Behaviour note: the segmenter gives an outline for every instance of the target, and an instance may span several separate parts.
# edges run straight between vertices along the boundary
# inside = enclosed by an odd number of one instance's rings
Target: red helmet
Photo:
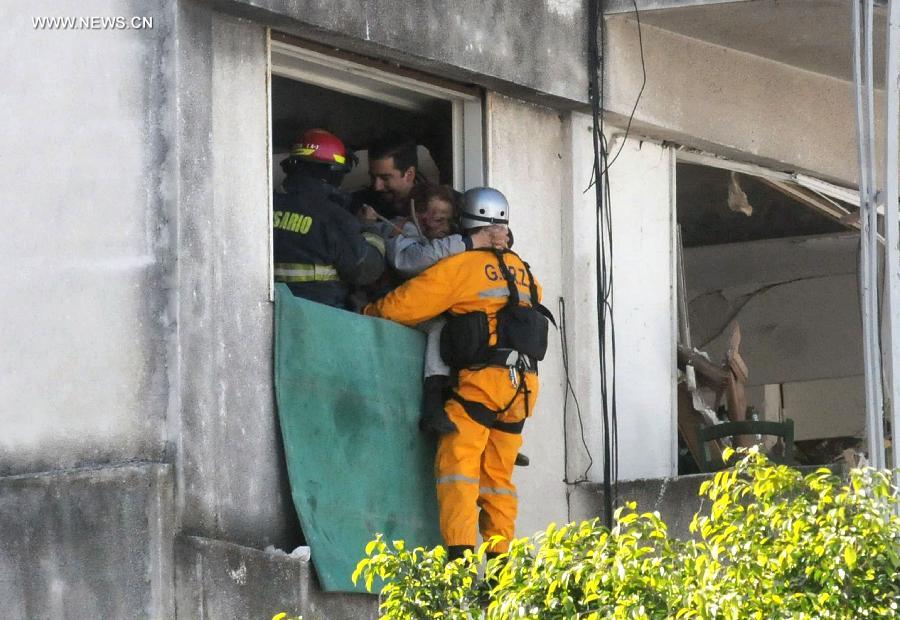
[[[341,140],[333,134],[323,129],[309,129],[300,136],[291,147],[290,156],[303,161],[329,165],[334,171],[345,171],[349,169],[352,156],[348,156],[347,149]]]

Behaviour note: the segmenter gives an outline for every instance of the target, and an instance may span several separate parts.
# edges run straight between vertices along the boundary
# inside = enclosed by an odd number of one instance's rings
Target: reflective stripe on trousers
[[[435,460],[435,473],[440,516],[440,529],[446,545],[475,545],[479,530],[484,540],[496,536],[509,540],[515,536],[515,524],[518,508],[516,488],[512,481],[512,473],[516,456],[522,443],[522,435],[488,428],[472,419],[457,400],[449,400],[445,406],[448,415],[460,431],[441,436]],[[470,399],[486,392],[496,395],[497,400],[510,399],[514,390],[510,385],[507,370],[502,368],[486,368],[473,372],[466,371],[460,374],[460,392]],[[513,422],[524,418],[524,400],[520,399],[500,418],[504,421]],[[537,376],[529,375],[528,380],[536,398],[538,389]],[[506,551],[508,545],[502,542],[493,549],[499,552]]]
[[[479,484],[479,480],[465,476],[456,474],[458,475],[448,475],[439,477],[436,481],[437,485],[459,482],[477,485]],[[479,486],[479,495],[508,495],[513,497],[517,497],[517,491],[510,489]]]

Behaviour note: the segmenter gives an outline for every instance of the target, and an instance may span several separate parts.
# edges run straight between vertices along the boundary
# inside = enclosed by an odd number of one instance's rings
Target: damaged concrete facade
[[[52,2],[0,7],[7,36],[0,44],[11,61],[0,92],[7,114],[1,123],[7,146],[0,186],[4,218],[0,380],[0,524],[0,602],[21,617],[234,617],[279,611],[289,598],[249,600],[253,579],[309,580],[308,567],[269,564],[254,550],[296,543],[296,525],[282,456],[273,396],[268,197],[271,146],[268,91],[270,30],[367,57],[387,68],[411,70],[483,89],[485,174],[515,205],[516,247],[539,272],[550,309],[566,299],[570,379],[580,402],[586,449],[571,396],[564,438],[565,375],[558,336],[552,337],[537,414],[524,431],[532,467],[518,472],[521,534],[592,512],[591,488],[566,484],[602,458],[596,307],[595,206],[590,192],[592,136],[587,104],[586,3],[579,0],[420,2],[413,7],[396,0],[172,0],[148,6],[93,0],[62,9]],[[619,155],[610,171],[615,247],[619,477],[625,481],[676,475],[676,167],[681,146],[783,170],[798,170],[852,187],[856,178],[851,85],[844,77],[667,27],[680,11],[698,11],[723,28],[747,9],[800,11],[810,21],[843,13],[843,2],[752,2],[648,12],[639,45],[637,23],[626,11],[606,18],[605,108],[611,150]],[[39,29],[32,19],[60,14],[152,17],[152,28],[100,31]],[[332,618],[373,614],[371,598],[314,599],[296,609]],[[843,247],[833,254],[843,271],[833,274],[844,296],[852,266]],[[624,131],[641,86],[642,56],[648,78],[629,131]],[[602,470],[595,464],[586,477],[599,483]],[[849,365],[836,378],[859,376]]]

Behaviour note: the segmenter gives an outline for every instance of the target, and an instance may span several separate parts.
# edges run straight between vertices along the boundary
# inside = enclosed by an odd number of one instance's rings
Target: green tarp
[[[350,578],[358,561],[363,557],[365,544],[380,532],[389,540],[403,539],[411,546],[434,546],[440,543],[433,473],[434,443],[418,430],[424,345],[424,334],[391,322],[365,317],[292,296],[285,284],[276,285],[275,356],[275,382],[277,403],[293,499],[322,587],[327,591],[364,591],[361,584],[354,588]]]

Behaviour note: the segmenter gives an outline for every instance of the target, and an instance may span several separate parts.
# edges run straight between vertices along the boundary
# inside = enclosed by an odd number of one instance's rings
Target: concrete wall
[[[583,3],[569,0],[453,4],[421,3],[414,12],[397,2],[238,0],[167,3],[153,8],[94,0],[78,6],[81,15],[133,14],[155,18],[153,30],[95,31],[39,31],[30,18],[59,12],[50,2],[2,6],[0,15],[13,34],[0,43],[10,62],[0,89],[0,103],[14,112],[0,121],[9,154],[0,197],[6,208],[0,289],[7,304],[0,326],[0,389],[7,405],[0,414],[0,475],[131,460],[175,461],[176,513],[185,532],[257,546],[296,543],[296,524],[290,503],[272,397],[269,247],[265,25],[449,77],[495,87],[518,98],[494,94],[488,98],[488,154],[491,181],[507,193],[516,210],[517,249],[534,263],[551,310],[566,298],[573,383],[580,398],[588,445],[585,451],[569,399],[569,463],[564,463],[564,374],[557,335],[543,370],[543,394],[525,437],[533,468],[517,471],[523,507],[519,531],[529,532],[565,518],[565,478],[581,475],[591,454],[597,464],[588,477],[599,479],[600,442],[593,273],[593,201],[583,190],[590,176],[591,141],[588,117],[526,102],[524,97],[568,108],[584,104]],[[637,116],[642,132],[852,179],[845,103],[846,85],[649,28],[644,40],[651,79]],[[615,236],[620,478],[666,476],[674,465],[671,152],[664,147],[629,138],[611,172]],[[608,106],[612,115],[627,114],[634,99],[637,56],[632,25],[611,21]],[[774,104],[763,85],[792,83],[767,123],[756,122]],[[685,58],[703,58],[707,81],[699,82],[697,66]]]
[[[529,262],[542,286],[544,303],[555,312],[563,283],[561,213],[569,195],[568,170],[569,163],[565,126],[558,113],[553,110],[491,93],[486,102],[488,182],[506,195],[511,207],[511,227],[515,235],[514,250]],[[515,469],[514,481],[517,485],[520,505],[517,533],[526,536],[552,523],[566,520],[566,494],[562,480],[564,476],[563,431],[562,417],[564,377],[558,335],[551,332],[549,352],[540,368],[541,390],[533,416],[525,425],[523,450],[531,459],[531,467]],[[540,183],[526,183],[522,179],[541,179]]]
[[[736,319],[743,329],[742,353],[750,369],[750,386],[860,375],[862,368],[861,332],[856,281],[856,236],[848,235],[790,238],[685,249],[686,275],[693,339],[696,346],[701,346],[717,359],[723,356],[727,346],[727,324]]]
[[[103,618],[175,618],[173,546],[174,527],[172,475],[170,466],[140,464],[100,469],[80,469],[54,473],[0,478],[0,600],[4,618],[29,620]]]
[[[466,0],[449,3],[438,0],[419,1],[413,4],[391,0],[339,0],[333,3],[314,0],[217,0],[216,5],[223,10],[249,16],[284,31],[353,51],[398,62],[403,66],[422,69],[441,76],[479,84],[547,103],[565,101],[567,106],[587,100],[584,3],[580,0]]]
[[[858,176],[852,84],[848,82],[803,70],[746,53],[669,32],[644,24],[642,28],[643,54],[647,77],[646,86],[635,114],[635,131],[745,160],[750,160],[780,168],[805,170],[846,183],[855,183]],[[607,46],[608,60],[605,108],[614,116],[627,118],[631,112],[641,85],[642,71],[637,25],[625,15],[607,19]],[[882,135],[878,126],[875,135]]]
[[[11,113],[1,120],[10,158],[0,188],[6,209],[0,290],[6,303],[0,327],[0,388],[5,405],[0,413],[0,475],[123,461],[176,459],[178,502],[186,530],[255,545],[296,542],[296,524],[288,494],[272,396],[267,104],[265,29],[187,2],[151,8],[95,1],[79,5],[77,15],[134,15],[154,18],[152,30],[33,30],[31,17],[59,15],[57,4],[3,5],[0,12],[13,35],[0,43],[13,64],[3,73],[0,99]]]
[[[571,162],[568,195],[562,204],[563,236],[563,282],[562,293],[565,300],[565,317],[556,306],[557,320],[564,320],[568,353],[569,377],[572,387],[567,396],[566,418],[567,426],[567,480],[574,481],[583,479],[602,480],[602,418],[600,414],[600,367],[598,351],[598,330],[596,300],[596,235],[597,225],[596,208],[593,191],[584,191],[590,185],[593,158],[592,123],[590,116],[573,111],[566,119],[566,131],[569,150],[566,160]]]
[[[268,552],[205,538],[184,536],[176,539],[175,550],[178,619],[191,620],[219,620],[227,618],[270,618],[281,612],[287,612],[291,618],[298,616],[311,620],[375,619],[379,617],[377,596],[366,594],[324,593],[319,590],[310,561],[293,558],[282,552]]]
[[[613,230],[614,321],[617,347],[617,397],[619,445],[619,478],[624,480],[671,475],[675,470],[674,380],[673,235],[672,154],[668,148],[630,138],[622,143],[622,129],[610,128],[611,149],[620,154],[609,171]],[[565,233],[563,247],[564,285],[567,307],[570,377],[581,409],[580,421],[574,397],[568,400],[568,474],[570,481],[586,477],[593,481],[602,481],[602,442],[601,388],[597,337],[596,282],[596,205],[593,189],[585,191],[590,185],[593,152],[590,116],[572,112],[568,118],[572,168],[567,206],[563,208]],[[582,426],[588,447],[582,444]]]
[[[727,347],[728,325],[732,319],[740,323],[743,335],[741,351],[749,367],[750,386],[783,385],[783,415],[795,419],[797,439],[860,434],[864,427],[861,327],[856,273],[858,236],[849,234],[781,239],[686,249],[685,260],[690,313],[695,345],[709,352],[714,359],[722,359]],[[759,389],[751,403],[763,409],[762,393]]]
[[[0,244],[0,298],[4,299],[0,332],[0,391],[3,401],[0,416],[0,475],[135,459],[161,460],[165,452],[165,423],[171,387],[167,336],[174,321],[169,305],[168,284],[174,262],[167,231],[167,188],[161,168],[169,153],[171,124],[166,114],[172,67],[168,60],[172,37],[172,12],[165,5],[137,6],[102,0],[90,0],[78,5],[77,15],[136,15],[154,18],[154,29],[105,31],[34,29],[31,18],[60,14],[59,2],[3,3],[0,13],[5,32],[0,44],[7,65],[0,77],[0,104],[6,112],[0,121],[4,147],[0,177],[0,201],[3,211],[3,240]]]
[[[536,417],[526,426],[524,450],[541,469],[517,470],[522,508],[519,531],[525,533],[556,519],[564,503],[552,495],[564,474],[571,482],[583,476],[592,457],[595,463],[586,476],[591,480],[602,480],[602,428],[596,306],[596,211],[592,192],[584,192],[591,178],[592,144],[590,117],[577,113],[560,116],[553,111],[494,94],[488,100],[488,132],[489,182],[503,190],[514,206],[513,219],[517,250],[532,263],[544,286],[544,303],[559,316],[559,297],[565,298],[570,380],[581,409],[580,422],[574,398],[566,392],[558,333],[551,334],[551,350],[542,368],[542,392]],[[672,153],[664,147],[629,139],[610,173],[615,236],[630,242],[615,245],[615,322],[618,351],[619,476],[622,480],[672,475],[675,466],[673,254]],[[566,447],[562,426],[563,403],[568,397]],[[582,424],[587,446],[580,440]]]
[[[178,415],[172,430],[177,449],[178,499],[185,531],[259,547],[273,542],[287,546],[297,542],[296,518],[291,505],[274,403],[272,381],[272,304],[269,300],[270,277],[267,102],[266,89],[266,40],[264,27],[189,4],[181,4],[178,16],[179,47],[177,87],[180,94],[177,107],[179,158],[175,176],[178,186],[177,252],[179,256],[178,288]]]

